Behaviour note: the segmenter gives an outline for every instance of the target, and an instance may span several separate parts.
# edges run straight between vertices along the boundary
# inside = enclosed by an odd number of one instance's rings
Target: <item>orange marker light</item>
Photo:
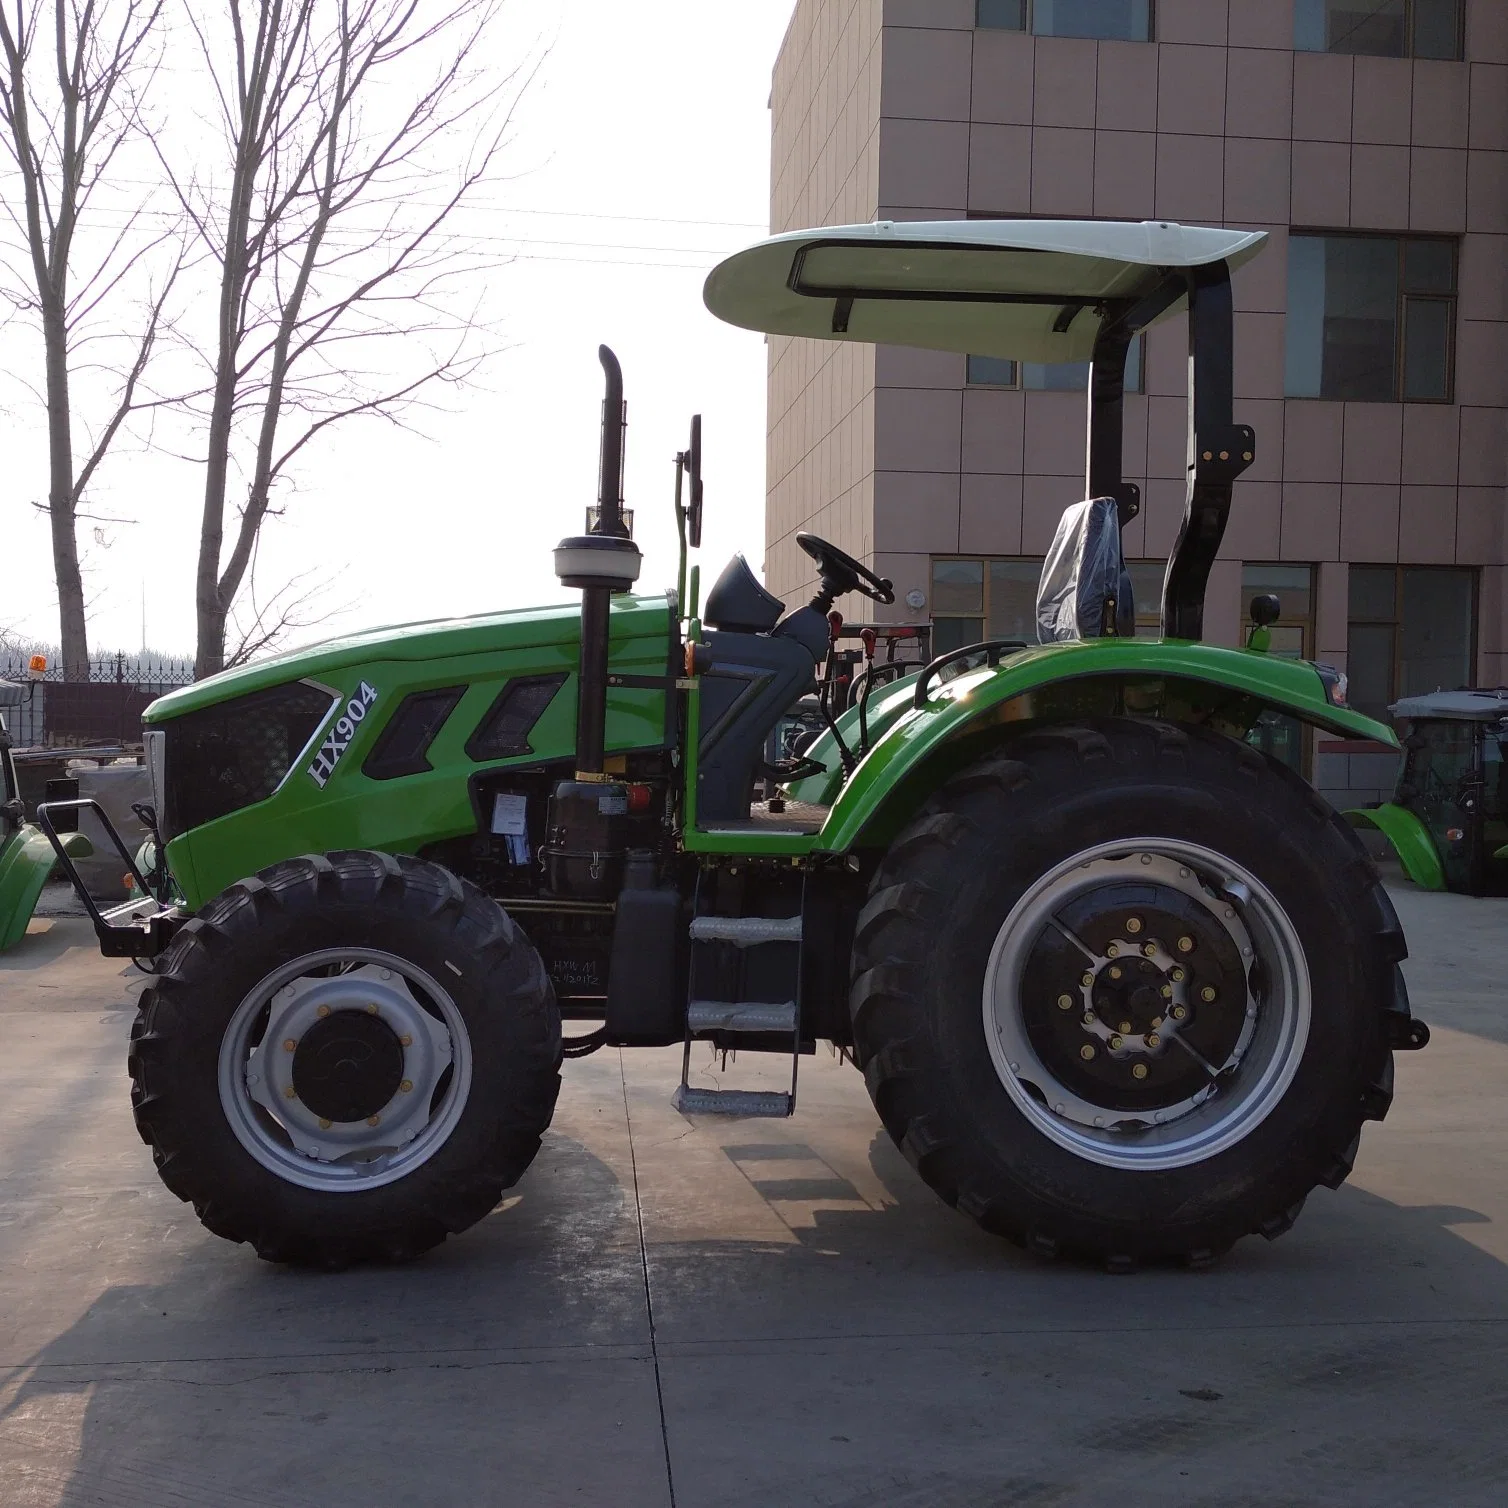
[[[45,655],[37,654],[30,657],[28,667],[30,674],[40,676],[46,672],[48,663]]]

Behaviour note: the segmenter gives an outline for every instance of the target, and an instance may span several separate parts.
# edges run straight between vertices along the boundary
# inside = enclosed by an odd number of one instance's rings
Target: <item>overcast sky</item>
[[[764,499],[765,356],[761,337],[720,325],[701,306],[701,282],[716,260],[761,236],[768,217],[770,71],[790,13],[788,0],[738,8],[684,0],[625,6],[621,0],[508,0],[506,19],[490,43],[501,72],[533,51],[547,54],[518,111],[506,182],[466,219],[467,232],[492,235],[512,261],[491,275],[488,292],[511,344],[476,389],[449,396],[455,412],[425,422],[428,438],[360,424],[335,432],[311,454],[263,537],[263,586],[299,570],[319,567],[336,577],[340,615],[303,638],[357,626],[563,599],[549,555],[560,536],[577,531],[595,493],[601,382],[597,344],[613,345],[624,367],[629,409],[627,497],[646,558],[643,585],[654,590],[675,579],[671,465],[695,410],[705,414],[707,498],[704,568],[715,572],[735,548],[761,565]],[[190,462],[123,454],[103,478],[94,502],[136,522],[108,527],[99,543],[84,525],[93,648],[141,648],[143,600],[150,647],[188,654],[193,646],[192,577],[203,476]],[[29,503],[45,495],[45,441],[39,413],[8,404],[0,503],[6,526],[0,624],[55,643],[57,623],[46,520]],[[11,328],[4,336],[4,361],[25,361],[28,350]]]

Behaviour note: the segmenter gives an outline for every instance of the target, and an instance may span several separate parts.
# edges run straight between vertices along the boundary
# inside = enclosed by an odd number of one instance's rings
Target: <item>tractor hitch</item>
[[[37,821],[91,919],[104,957],[151,958],[161,953],[187,919],[177,907],[166,905],[157,897],[104,808],[94,798],[43,801],[37,808]],[[86,887],[58,832],[52,813],[77,812],[87,808],[93,812],[116,849],[134,885],[137,898],[103,911]]]

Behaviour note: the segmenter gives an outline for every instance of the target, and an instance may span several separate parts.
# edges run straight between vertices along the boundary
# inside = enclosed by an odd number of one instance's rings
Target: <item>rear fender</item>
[[[49,841],[39,828],[28,823],[10,834],[0,846],[0,954],[8,950],[24,936],[42,890],[53,870],[57,857]],[[81,833],[59,835],[71,857],[85,857],[92,853],[92,845]]]
[[[1330,700],[1326,679],[1308,662],[1278,659],[1262,653],[1177,641],[1107,639],[1037,647],[1008,657],[995,668],[970,671],[943,684],[930,682],[923,707],[910,706],[893,720],[834,800],[816,847],[829,853],[884,846],[934,791],[955,772],[981,758],[1023,724],[1074,721],[1089,717],[1119,716],[1207,726],[1244,740],[1265,711],[1283,713],[1324,731],[1399,747],[1393,730]]]
[[[1447,888],[1442,862],[1432,837],[1418,815],[1391,802],[1373,808],[1347,810],[1342,814],[1353,827],[1367,827],[1382,832],[1398,857],[1408,877],[1423,889],[1441,891]]]

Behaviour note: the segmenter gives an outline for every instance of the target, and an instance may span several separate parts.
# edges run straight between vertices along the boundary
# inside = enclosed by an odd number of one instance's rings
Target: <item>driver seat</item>
[[[1135,609],[1131,580],[1123,556],[1118,505],[1113,498],[1103,497],[1074,504],[1064,511],[1044,563],[1037,596],[1036,611],[1039,638],[1042,643],[1074,642],[1103,637],[1134,637]]]
[[[707,668],[702,671],[698,747],[697,815],[700,825],[748,819],[768,737],[781,716],[804,694],[814,689],[817,664],[826,644],[826,619],[807,608],[782,618],[785,605],[758,582],[742,553],[732,559],[707,595],[705,609]]]

